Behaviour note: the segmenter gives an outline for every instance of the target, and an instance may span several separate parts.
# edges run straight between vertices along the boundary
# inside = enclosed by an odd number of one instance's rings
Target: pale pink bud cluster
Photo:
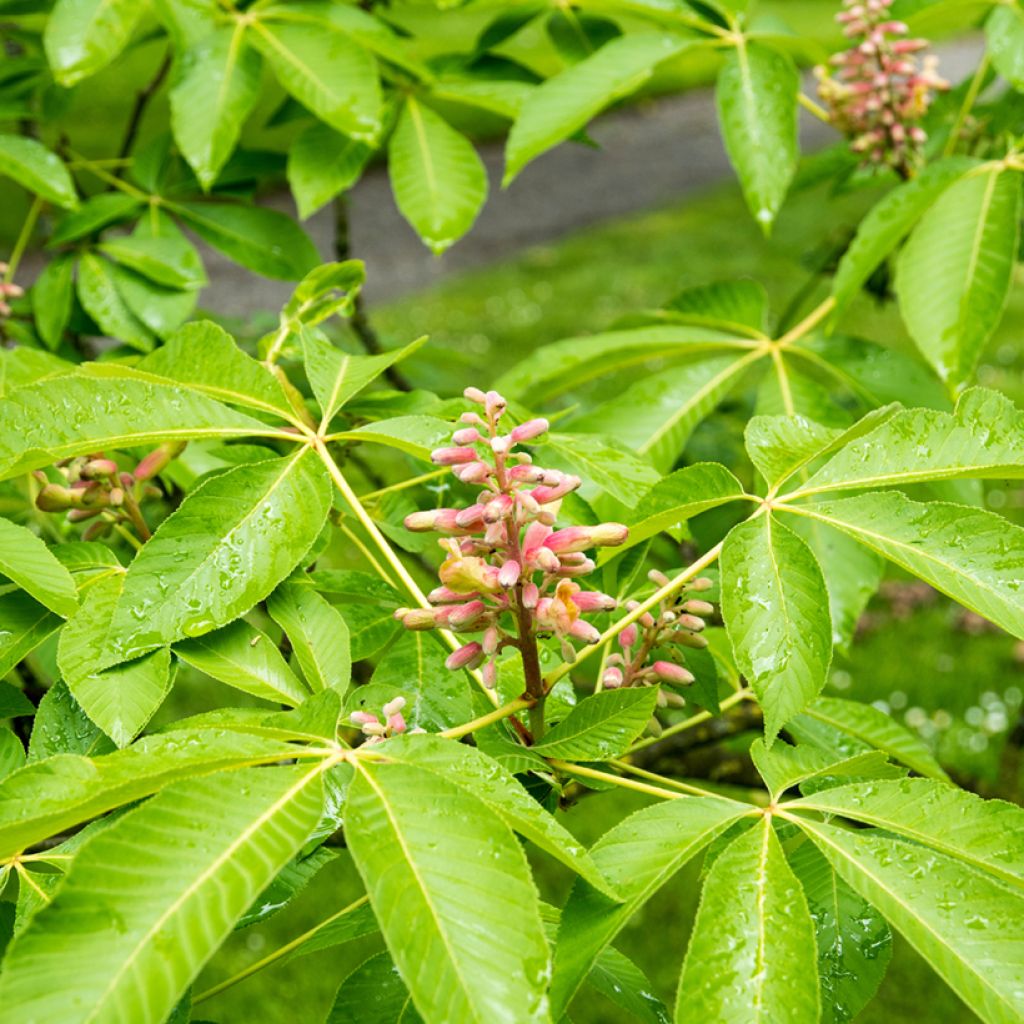
[[[462,426],[453,434],[453,445],[432,452],[434,464],[449,466],[461,482],[482,485],[476,501],[464,508],[441,508],[413,513],[404,519],[407,530],[441,532],[446,556],[439,570],[440,586],[429,594],[430,608],[400,609],[395,614],[409,630],[444,628],[460,634],[482,634],[457,649],[446,661],[450,670],[482,667],[486,684],[494,685],[498,655],[507,646],[517,647],[539,635],[557,636],[567,660],[575,659],[574,641],[591,644],[600,637],[598,630],[581,616],[613,609],[616,601],[606,595],[583,590],[575,580],[594,571],[595,563],[586,553],[596,547],[621,545],[627,538],[628,528],[616,523],[555,528],[560,500],[580,486],[579,477],[534,465],[531,455],[517,447],[540,437],[548,430],[548,421],[534,417],[503,432],[500,425],[508,405],[498,392],[467,388],[464,396],[483,409],[462,414]]]
[[[11,313],[11,308],[6,300],[10,298],[18,298],[24,294],[23,289],[18,285],[12,282],[0,281],[0,317],[8,317]],[[8,263],[0,261],[0,275],[6,274],[8,270]]]
[[[366,745],[380,743],[393,736],[407,732],[407,724],[402,712],[406,705],[406,698],[399,695],[384,705],[380,716],[367,712],[359,711],[351,713],[349,720],[353,725],[358,727],[366,738]],[[423,729],[412,729],[411,733],[422,733]]]
[[[602,677],[602,688],[613,689],[630,686],[646,686],[662,684],[676,688],[688,686],[694,682],[694,675],[682,664],[685,660],[684,648],[699,649],[707,646],[707,639],[702,635],[706,618],[714,613],[714,608],[709,602],[692,597],[693,593],[706,591],[712,584],[707,578],[697,578],[677,594],[659,603],[655,610],[645,612],[618,634],[618,641],[621,651],[609,656]],[[685,702],[679,694],[661,688],[658,697],[658,707],[681,707]],[[669,582],[668,577],[653,569],[647,577],[660,588]],[[626,603],[627,610],[634,611],[640,607],[639,602],[632,600]]]
[[[829,106],[834,124],[851,140],[851,148],[863,156],[865,165],[890,166],[907,177],[919,162],[926,135],[920,124],[936,92],[949,86],[937,73],[937,58],[928,55],[919,64],[917,54],[928,46],[927,40],[907,38],[908,28],[904,23],[889,19],[888,10],[893,0],[844,0],[844,10],[836,16],[854,45],[831,58],[832,68],[818,67],[819,94]]]

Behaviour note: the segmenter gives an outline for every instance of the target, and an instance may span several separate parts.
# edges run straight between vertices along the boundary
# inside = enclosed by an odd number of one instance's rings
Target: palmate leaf
[[[277,740],[240,734],[223,729],[185,729],[174,733],[143,738],[129,748],[93,758],[64,753],[33,762],[6,779],[0,789],[0,856],[6,857],[78,823],[155,792],[176,781],[221,770],[281,760],[295,755],[295,748]]]
[[[356,183],[373,152],[373,146],[336,131],[327,125],[317,122],[301,133],[288,150],[287,177],[301,219],[305,220],[336,196]]]
[[[765,815],[759,824],[732,841],[713,862],[706,880],[682,972],[675,1013],[676,1024],[695,1022],[780,1020],[815,1021],[820,1013],[814,928],[803,890],[788,864],[769,815]]]
[[[987,511],[940,502],[918,503],[897,492],[875,492],[848,498],[800,507],[800,514],[834,527],[929,583],[953,599],[1019,637],[1024,635],[1024,530]]]
[[[74,613],[79,604],[74,582],[69,572],[54,556],[43,542],[31,530],[0,517],[0,572],[49,609],[65,617]]]
[[[321,766],[245,769],[185,783],[164,791],[93,838],[76,857],[74,869],[51,905],[41,911],[9,951],[0,985],[0,1021],[48,1020],[68,1021],[130,1020],[148,1024],[163,1022],[199,970],[252,902],[301,846],[318,819],[321,805]],[[53,983],[61,976],[69,983]]]
[[[106,336],[124,342],[143,353],[153,349],[155,342],[152,332],[133,312],[120,288],[115,266],[91,252],[85,252],[78,261],[77,293],[82,306]]]
[[[548,951],[540,920],[537,895],[524,854],[505,823],[487,805],[454,783],[404,764],[361,764],[349,788],[345,813],[347,840],[392,956],[419,1012],[427,1019],[487,1023],[550,1020],[545,989],[548,970]]]
[[[964,177],[948,188],[921,219],[901,253],[898,263],[896,286],[902,316],[918,348],[948,384],[958,387],[970,378],[983,349],[1000,320],[1007,299],[1018,245],[1021,201],[1021,174],[998,167]]]
[[[336,439],[383,445],[403,452],[423,462],[430,463],[430,452],[450,441],[453,427],[450,422],[432,416],[410,415],[375,422],[333,435]]]
[[[92,722],[72,695],[67,685],[62,679],[51,686],[36,708],[28,751],[30,763],[60,754],[80,754],[87,757],[91,757],[109,753],[116,749],[112,741]]]
[[[78,199],[71,176],[60,158],[34,139],[17,135],[2,133],[0,137],[0,175],[11,178],[36,195],[61,207],[72,209],[78,207]]]
[[[667,1007],[653,991],[653,987],[641,969],[622,953],[611,947],[606,947],[598,956],[587,978],[588,983],[610,1001],[644,1024],[670,1024],[671,1019]]]
[[[1009,3],[995,6],[985,22],[987,51],[996,70],[1019,91],[1024,91],[1024,11],[1018,3]]]
[[[351,677],[351,658],[348,626],[340,613],[310,585],[302,581],[285,581],[273,591],[268,600],[267,607],[271,616],[287,634],[296,659],[309,686],[315,691],[333,689],[343,696],[349,685]]]
[[[775,487],[787,479],[843,436],[844,432],[836,428],[828,427],[800,415],[757,415],[748,421],[744,430],[745,447],[753,464],[769,487]]]
[[[617,757],[623,753],[648,723],[656,705],[657,687],[642,687],[601,691],[583,700],[533,747],[533,751],[545,757],[571,761],[594,761]]]
[[[671,316],[673,322],[703,325],[730,332],[747,333],[754,337],[765,337],[768,318],[768,295],[761,282],[747,279],[721,281],[686,288],[663,306],[659,313]]]
[[[591,856],[598,869],[624,901],[618,904],[578,879],[564,909],[556,947],[551,993],[552,1007],[555,1017],[564,1012],[597,958],[644,902],[654,895],[684,864],[750,809],[745,805],[730,800],[707,797],[689,797],[653,805],[632,814],[606,833],[591,849]]]
[[[102,69],[116,57],[126,45],[143,11],[143,6],[133,0],[59,0],[45,25],[44,46],[51,67],[58,82],[66,88]]]
[[[1014,1024],[1024,1015],[1024,899],[1000,883],[966,867],[962,862],[904,841],[864,830],[854,832],[832,825],[800,819],[799,824],[833,865],[837,873],[857,892],[879,910],[965,1002],[989,1024]]]
[[[825,582],[815,558],[802,539],[768,513],[741,524],[728,534],[721,555],[722,585],[722,611],[738,666],[751,684],[765,713],[765,732],[769,745],[781,727],[815,698],[824,687],[832,652],[832,633]]]
[[[108,648],[98,667],[114,664],[170,642],[202,635],[239,617],[267,595],[288,575],[320,534],[330,506],[330,483],[322,463],[309,447],[287,457],[240,466],[205,481],[165,520],[130,565],[108,635]]]
[[[167,441],[199,439],[218,440],[248,436],[270,436],[278,432],[255,419],[231,409],[206,396],[175,386],[139,380],[128,381],[116,375],[107,378],[79,372],[19,388],[0,400],[0,478],[6,478],[72,456],[103,450],[157,444]]]
[[[423,1020],[412,1003],[412,999],[389,954],[383,951],[366,960],[342,981],[327,1016],[326,1024],[347,1024],[357,1019],[363,1024],[422,1024]]]
[[[646,459],[639,457],[616,438],[582,434],[550,432],[543,449],[544,457],[557,468],[575,471],[581,475],[586,485],[592,485],[605,492],[630,509],[634,507],[642,494],[658,482],[659,474]]]

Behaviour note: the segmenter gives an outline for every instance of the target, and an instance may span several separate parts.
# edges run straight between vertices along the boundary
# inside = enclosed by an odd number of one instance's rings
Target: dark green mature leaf
[[[707,876],[681,976],[675,1015],[676,1024],[734,1020],[817,1020],[820,1013],[814,928],[803,890],[787,862],[769,815],[762,818],[760,824],[732,841],[714,861]]]
[[[985,22],[987,52],[996,70],[1018,91],[1024,91],[1024,10],[1016,3],[995,5]]]
[[[1024,1013],[1024,900],[1002,884],[968,868],[962,862],[906,842],[865,830],[853,832],[829,824],[800,820],[800,827],[813,839],[845,882],[883,913],[957,994],[989,1024],[1015,1024]]]
[[[61,85],[68,87],[100,70],[108,64],[124,49],[144,9],[136,0],[58,0],[46,24],[43,40],[47,57],[56,78]]]
[[[93,838],[76,857],[74,869],[51,905],[41,911],[9,951],[0,985],[3,1009],[0,1020],[44,1019],[79,1022],[102,1019],[162,1022],[239,917],[299,848],[317,821],[321,805],[321,766],[243,769],[187,783],[166,790]],[[74,986],[52,984],[57,971],[74,978]]]
[[[571,761],[597,761],[620,756],[644,729],[654,711],[657,695],[657,687],[642,687],[601,691],[583,700],[532,749],[545,757]]]
[[[35,715],[36,708],[21,690],[9,683],[0,681],[0,719]]]
[[[791,58],[759,43],[737,36],[735,47],[728,52],[718,78],[716,93],[719,119],[726,148],[739,177],[748,206],[761,227],[768,232],[782,204],[796,168],[798,156],[797,124],[799,77]]]
[[[633,92],[649,78],[655,66],[693,45],[693,40],[661,32],[635,32],[611,41],[591,56],[546,81],[527,98],[509,135],[506,152],[506,185],[534,158],[574,134],[609,104]]]
[[[411,94],[406,100],[388,147],[388,169],[395,200],[402,214],[433,253],[442,253],[470,229],[485,201],[488,187],[486,169],[471,143],[432,109],[421,104]]]
[[[822,1024],[844,1024],[854,1018],[874,996],[887,970],[892,953],[892,933],[880,913],[838,877],[827,861],[811,842],[803,842],[790,857],[790,865],[803,887],[816,932],[818,961],[818,977],[821,994]]]
[[[970,378],[983,349],[1000,320],[1007,299],[1018,246],[1021,199],[1021,174],[996,168],[963,177],[944,192],[922,218],[900,255],[896,281],[901,313],[919,349],[948,384],[958,387]]]
[[[97,451],[200,438],[213,440],[278,433],[259,421],[184,388],[133,378],[115,366],[109,375],[101,364],[94,364],[88,373],[79,372],[20,388],[0,402],[0,475],[5,478],[75,455]]]
[[[422,1019],[412,1004],[412,999],[389,954],[384,951],[373,956],[358,967],[342,981],[328,1014],[326,1024],[349,1024],[356,1019],[362,1024],[422,1024]]]
[[[32,762],[60,754],[80,754],[88,757],[111,753],[116,746],[89,718],[70,692],[64,680],[57,680],[44,695],[36,711],[29,743],[28,760]]]
[[[336,131],[327,125],[318,122],[301,133],[292,144],[288,152],[287,176],[301,219],[306,219],[335,197],[355,184],[373,152],[372,146]]]
[[[202,637],[178,642],[174,647],[175,654],[186,663],[217,680],[257,697],[294,706],[301,704],[310,694],[288,666],[280,652],[268,636],[243,620],[239,620]]]
[[[18,135],[0,134],[0,176],[10,177],[34,194],[61,207],[72,209],[78,207],[78,199],[72,178],[61,159],[36,140]]]
[[[587,978],[588,983],[615,1005],[624,1010],[634,1018],[647,1024],[670,1024],[671,1019],[667,1007],[653,991],[654,987],[640,968],[622,953],[611,947],[606,947],[598,956]]]
[[[192,168],[204,189],[210,188],[235,147],[243,124],[259,99],[261,83],[261,60],[247,40],[244,23],[238,21],[230,27],[215,28],[196,41],[181,57],[175,87],[170,91],[171,124],[175,140],[181,152]]]
[[[556,1017],[565,1010],[599,954],[644,903],[690,859],[719,834],[749,811],[748,806],[728,800],[708,797],[694,797],[656,803],[629,816],[604,835],[591,850],[591,856],[601,873],[625,901],[618,904],[580,880],[575,883],[563,913],[556,948],[551,994],[553,1012]]]
[[[345,816],[349,848],[363,879],[389,948],[418,1010],[428,1019],[485,1023],[550,1020],[547,1004],[548,951],[540,921],[537,895],[523,851],[501,818],[467,790],[436,775],[404,764],[361,764],[348,792]],[[485,944],[478,939],[482,927],[489,938]]]
[[[74,582],[69,572],[55,557],[39,537],[26,528],[0,517],[0,571],[14,583],[51,610],[65,617],[74,613],[78,606],[78,599]]]
[[[267,595],[288,575],[317,538],[325,522],[331,499],[327,472],[312,450],[304,447],[288,457],[239,466],[210,479],[193,491],[163,523],[130,565],[108,637],[108,652],[101,662],[110,665],[183,638],[200,636],[239,617]]]
[[[5,780],[0,790],[0,856],[8,856],[67,828],[157,791],[177,780],[246,765],[268,763],[295,756],[295,748],[279,741],[232,732],[225,729],[208,728],[183,730],[144,738],[124,750],[90,758],[64,753],[35,761]]]
[[[274,590],[267,602],[268,612],[287,634],[297,661],[310,687],[315,691],[333,689],[343,696],[349,685],[351,676],[351,658],[348,626],[340,613],[307,582],[285,581]]]
[[[734,527],[726,539],[721,558],[722,580],[722,611],[738,665],[754,690],[765,713],[765,732],[769,745],[781,727],[817,696],[825,684],[832,651],[832,633],[825,582],[815,558],[802,539],[768,513]]]
[[[235,930],[267,920],[289,905],[307,886],[312,879],[325,867],[338,858],[339,853],[330,847],[320,846],[306,856],[301,853],[286,865],[254,901],[247,911],[236,923]]]
[[[939,502],[919,503],[898,492],[877,492],[801,507],[801,513],[839,529],[1015,635],[1024,637],[1024,592],[1021,588],[1021,574],[1024,569],[1024,530],[987,511]]]
[[[174,205],[173,210],[206,242],[246,268],[266,277],[297,281],[321,261],[311,240],[293,220],[284,214],[264,207],[225,203],[205,203],[188,202]]]
[[[90,252],[86,252],[80,257],[78,265],[77,290],[81,304],[106,336],[126,343],[143,352],[151,351],[156,342],[151,331],[132,311],[118,287],[113,265]]]
[[[32,287],[31,295],[36,325],[40,335],[50,349],[56,349],[60,344],[71,313],[74,290],[73,277],[75,262],[73,254],[65,253],[56,256],[46,264]]]

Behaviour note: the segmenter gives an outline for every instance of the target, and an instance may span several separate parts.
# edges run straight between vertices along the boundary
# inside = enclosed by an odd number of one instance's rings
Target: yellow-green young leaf
[[[138,380],[126,380],[119,376],[100,377],[78,372],[19,388],[0,402],[0,478],[48,465],[60,459],[100,450],[150,445],[168,441],[199,439],[214,440],[275,433],[260,421],[230,409],[208,397],[177,386]]]
[[[310,448],[302,448],[292,456],[240,466],[205,481],[162,524],[129,566],[100,667],[110,665],[183,638],[200,636],[239,617],[264,598],[288,575],[318,537],[330,506],[330,483],[322,463]]]
[[[868,830],[854,831],[801,819],[799,825],[815,841],[839,875],[856,891],[881,912],[974,1012],[989,1024],[1017,1024],[1024,1016],[1024,899],[1004,885],[943,854]]]
[[[322,333],[313,328],[304,328],[301,333],[307,377],[321,407],[324,424],[328,422],[346,402],[374,380],[390,366],[408,357],[425,343],[426,338],[420,338],[403,348],[372,356],[354,355],[337,348]]]
[[[591,859],[623,901],[618,903],[577,879],[564,910],[556,946],[551,995],[554,1016],[563,1013],[599,955],[644,903],[655,894],[684,864],[749,810],[747,806],[730,800],[707,797],[694,797],[657,803],[632,814],[606,833],[591,849]]]
[[[151,0],[155,15],[167,30],[178,51],[182,51],[205,36],[210,32],[212,18],[221,13],[222,9],[216,0]]]
[[[381,93],[376,62],[370,53],[345,33],[338,30],[327,17],[328,4],[298,4],[299,18],[292,18],[289,5],[274,6],[262,9],[250,29],[252,42],[264,55],[282,86],[321,120],[356,139],[374,141],[380,129]],[[314,21],[301,18],[303,11],[314,11],[318,8],[325,12]]]
[[[996,168],[961,178],[941,195],[915,228],[899,257],[896,284],[901,314],[919,350],[951,387],[968,381],[987,342],[1000,320],[1008,295],[1018,243],[1021,202],[1021,174]]]
[[[744,430],[745,447],[752,462],[769,487],[778,485],[841,437],[844,431],[826,426],[800,415],[757,415],[748,421]]]
[[[594,761],[617,757],[623,753],[648,723],[656,705],[657,687],[643,687],[606,690],[588,697],[571,710],[567,716],[547,733],[542,741],[534,746],[534,751],[546,757],[572,761]]]
[[[112,264],[87,251],[80,257],[78,265],[77,290],[82,306],[106,336],[125,343],[143,352],[151,351],[155,344],[153,333],[132,311],[117,285]]]
[[[0,635],[0,678],[5,677],[13,667],[62,625],[62,618],[20,590],[0,596],[0,622],[4,623]]]
[[[43,42],[47,58],[57,80],[63,87],[68,87],[100,70],[112,61],[124,48],[145,8],[138,0],[58,0],[46,23]]]
[[[995,6],[985,22],[987,52],[996,70],[1019,91],[1024,91],[1024,10],[1016,1]]]
[[[805,840],[789,857],[790,865],[803,887],[816,932],[822,1024],[845,1024],[854,1018],[875,995],[888,967],[892,953],[892,934],[884,918],[874,907],[839,878],[812,842]]]
[[[249,44],[243,23],[239,21],[231,27],[216,28],[194,43],[181,57],[175,85],[170,94],[172,131],[179,149],[192,168],[204,189],[209,189],[233,151],[243,125],[259,98],[261,82],[261,60]]]
[[[1024,808],[999,800],[986,800],[947,783],[924,779],[907,778],[856,783],[823,791],[794,802],[789,807],[823,811],[831,815],[840,815],[900,834],[918,843],[930,846],[1024,891]]]
[[[478,154],[468,139],[449,125],[442,117],[410,95],[403,106],[388,148],[388,170],[395,201],[402,214],[428,247],[435,253],[442,253],[470,229],[485,201],[488,187],[486,170]]]
[[[350,188],[359,178],[374,149],[368,143],[351,138],[318,121],[298,135],[288,151],[287,176],[301,219],[305,220],[340,193]]]
[[[224,329],[210,321],[199,321],[184,325],[173,334],[167,343],[147,356],[137,364],[137,369],[175,382],[231,404],[243,405],[280,417],[292,417],[294,412],[278,380],[261,364],[241,350],[235,341]]]
[[[79,606],[74,582],[69,572],[55,557],[39,537],[26,528],[0,517],[0,572],[49,609],[65,617],[70,616]]]
[[[383,445],[402,451],[428,464],[432,450],[450,441],[452,426],[451,422],[428,416],[402,416],[372,423],[335,435],[338,439]]]
[[[78,207],[78,199],[72,178],[60,158],[34,139],[12,134],[0,134],[0,175],[11,178],[34,194],[59,206],[70,209]]]
[[[8,777],[0,787],[0,856],[6,857],[78,823],[151,794],[180,779],[253,764],[270,763],[294,756],[295,748],[277,740],[213,728],[183,730],[143,738],[126,749],[91,758],[72,754],[59,754],[29,763],[26,767]]]
[[[801,885],[788,864],[768,815],[757,826],[732,841],[715,860],[708,874],[680,980],[675,1017],[676,1024],[704,1024],[709,1021],[816,1021],[820,1014],[814,926]]]
[[[202,637],[178,642],[174,647],[175,654],[183,661],[213,678],[242,691],[267,700],[278,701],[293,706],[299,705],[309,696],[309,692],[291,670],[278,649],[267,635],[241,619]]]
[[[765,732],[769,745],[781,728],[820,693],[825,684],[832,651],[832,632],[825,581],[815,558],[802,539],[768,513],[739,525],[728,534],[721,555],[722,585],[722,610],[738,666],[754,689],[765,716]]]
[[[781,206],[796,168],[798,156],[797,124],[799,77],[791,58],[766,46],[739,36],[727,55],[717,82],[716,99],[723,138],[730,159],[738,174],[747,204],[755,218],[765,231],[769,230]]]
[[[349,789],[345,810],[346,838],[392,956],[419,1012],[429,1021],[458,1021],[467,1024],[517,1024],[522,1021],[550,1022],[546,990],[549,954],[540,919],[537,894],[523,851],[502,818],[469,791],[430,772],[402,764],[361,764]]]
[[[43,269],[33,285],[30,293],[37,329],[47,346],[52,350],[59,347],[71,313],[74,290],[73,278],[75,259],[72,253],[62,253],[50,260]]]
[[[163,1022],[203,966],[251,903],[305,842],[321,811],[321,766],[244,769],[170,787],[93,838],[75,858],[74,868],[51,905],[40,911],[9,951],[0,985],[0,1021],[9,1024],[48,1020],[77,1024],[103,1020],[151,1024]]]
[[[650,77],[656,65],[673,57],[694,44],[693,40],[660,32],[637,32],[618,38],[601,47],[596,53],[546,81],[528,96],[509,135],[506,151],[505,185],[509,183],[531,160],[574,134],[609,104],[633,92]]]
[[[284,581],[270,596],[267,603],[268,612],[287,634],[297,661],[310,687],[315,691],[333,689],[343,696],[349,685],[351,677],[351,658],[348,626],[339,612],[310,585],[304,582]]]
[[[929,583],[962,604],[1019,637],[1024,637],[1024,590],[1021,585],[1024,572],[1024,530],[988,511],[939,502],[918,503],[897,492],[875,492],[854,497],[800,507],[800,513],[840,530]]]

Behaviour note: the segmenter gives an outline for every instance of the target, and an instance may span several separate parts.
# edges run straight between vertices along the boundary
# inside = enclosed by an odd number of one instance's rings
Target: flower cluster
[[[919,124],[931,102],[934,91],[948,88],[948,84],[936,74],[937,57],[927,55],[919,65],[916,54],[927,47],[927,40],[907,38],[908,25],[887,18],[892,0],[844,0],[844,10],[836,16],[854,45],[831,58],[835,69],[817,68],[820,96],[829,106],[834,124],[851,139],[852,150],[863,155],[865,166],[890,166],[905,176],[918,164],[926,134]]]
[[[367,745],[380,743],[393,736],[407,732],[407,724],[402,713],[406,704],[406,698],[398,696],[382,706],[382,718],[369,712],[355,711],[349,717],[352,724],[359,727],[365,737]],[[424,732],[422,729],[413,729],[412,733]]]
[[[713,585],[709,579],[702,577],[692,581],[677,594],[660,602],[656,612],[648,611],[619,633],[618,640],[621,652],[609,656],[602,677],[602,686],[606,689],[664,684],[673,687],[684,687],[694,682],[694,675],[681,664],[685,659],[684,648],[701,649],[708,645],[703,634],[705,619],[715,611],[711,603],[689,595],[705,591]],[[659,707],[681,707],[685,702],[679,694],[661,689],[658,698]],[[657,586],[665,586],[670,580],[658,570],[651,570],[647,577]],[[630,612],[640,606],[631,600],[625,605]]]
[[[10,298],[18,298],[24,294],[23,290],[19,285],[6,281],[0,281],[0,317],[8,317],[11,313],[11,308],[6,300]],[[8,270],[8,263],[0,261],[0,275],[5,275]]]
[[[36,498],[37,508],[49,512],[67,512],[67,521],[75,523],[103,517],[86,528],[82,539],[93,540],[107,535],[115,523],[128,522],[147,540],[149,532],[138,506],[148,498],[161,497],[162,491],[148,482],[163,470],[185,447],[185,442],[162,444],[142,458],[132,472],[121,472],[117,463],[102,452],[63,460],[54,468],[65,483],[53,483],[44,471],[36,471],[35,476],[42,486]]]
[[[449,669],[484,666],[482,675],[488,687],[495,684],[497,655],[508,645],[524,651],[536,635],[557,637],[566,660],[575,660],[573,641],[596,642],[601,634],[583,615],[614,609],[616,600],[600,592],[583,590],[577,580],[593,571],[596,563],[585,553],[594,547],[619,545],[626,540],[629,530],[618,522],[554,529],[561,500],[581,485],[579,477],[534,465],[530,454],[517,447],[544,434],[549,427],[546,419],[527,420],[503,434],[498,427],[508,408],[500,394],[468,388],[463,394],[482,408],[481,413],[467,411],[460,420],[466,425],[453,434],[454,445],[432,452],[434,463],[451,467],[458,480],[483,487],[474,504],[462,509],[442,508],[410,514],[404,521],[408,530],[441,532],[446,557],[439,571],[441,585],[429,595],[432,608],[399,609],[396,615],[409,630],[444,628],[460,633],[481,633],[483,638],[464,644],[447,659]]]

